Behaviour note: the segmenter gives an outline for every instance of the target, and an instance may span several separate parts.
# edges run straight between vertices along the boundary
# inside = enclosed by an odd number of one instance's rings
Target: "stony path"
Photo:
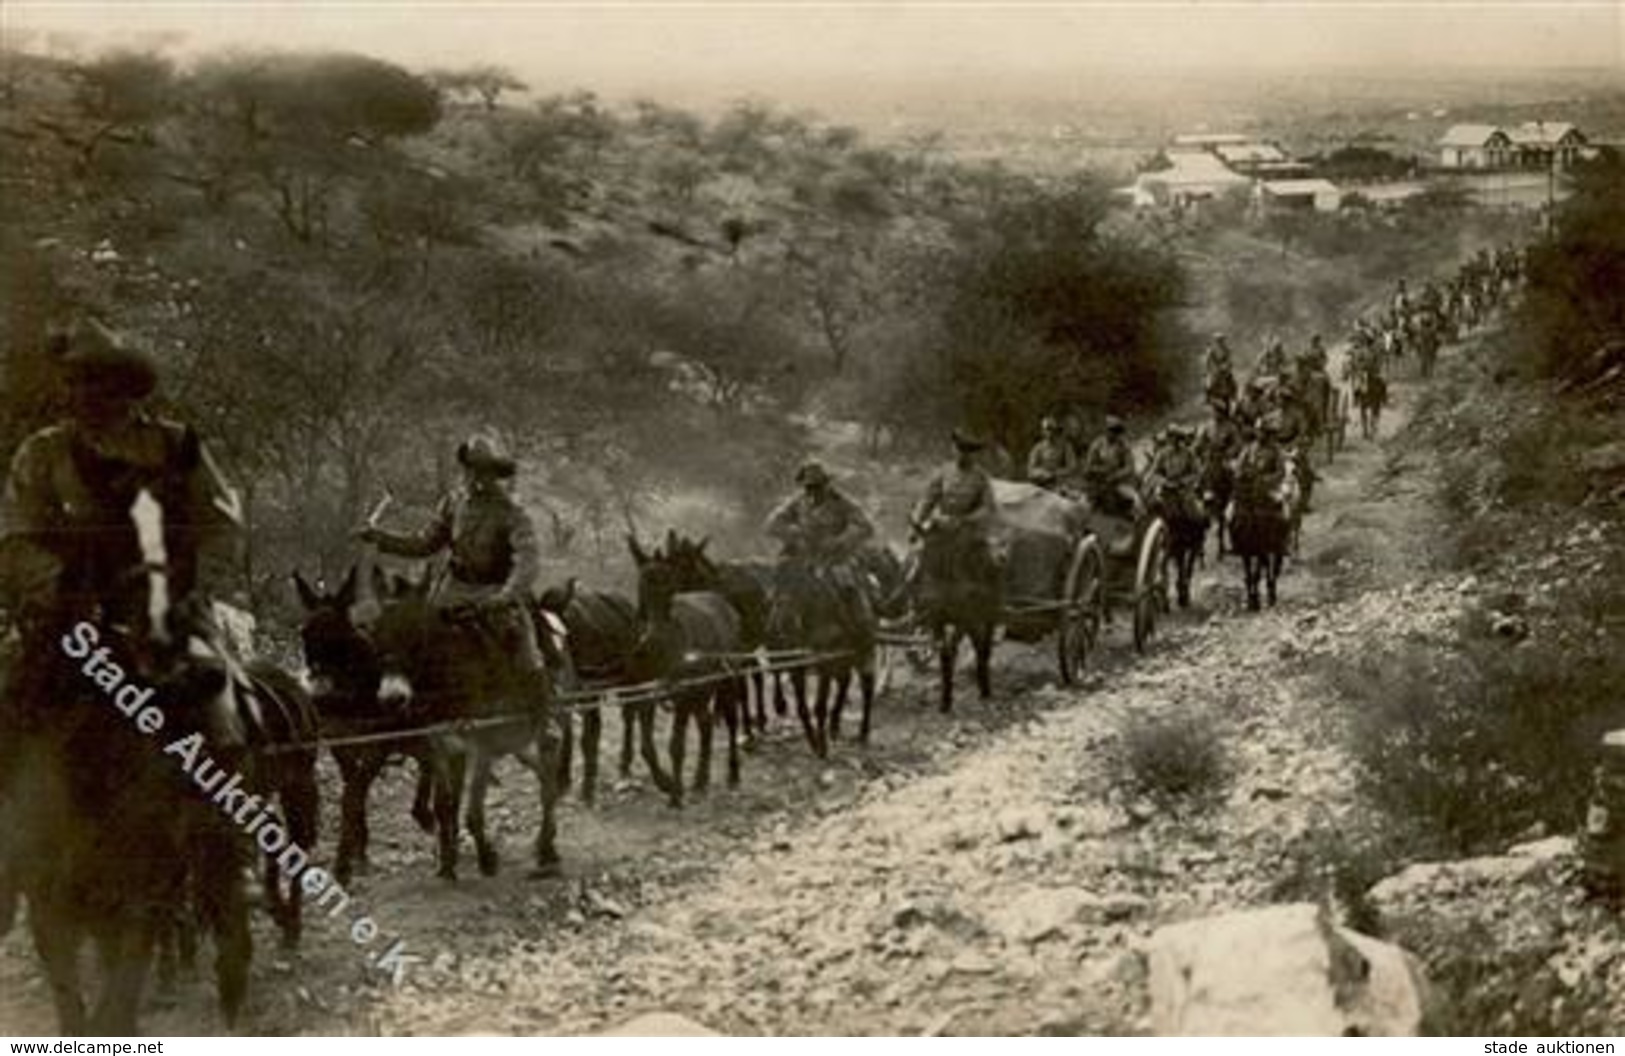
[[[1167,621],[1150,657],[1135,660],[1123,624],[1107,629],[1102,665],[1078,691],[1056,687],[1047,650],[1006,646],[995,656],[996,701],[986,706],[967,696],[951,720],[933,714],[925,682],[896,689],[879,706],[875,744],[864,750],[845,744],[821,767],[789,728],[746,761],[745,783],[675,816],[636,781],[622,783],[594,811],[571,806],[562,823],[568,878],[540,884],[510,872],[449,887],[431,881],[427,843],[387,809],[375,824],[380,874],[363,887],[379,921],[426,958],[397,992],[371,977],[337,931],[312,923],[301,954],[278,955],[262,927],[248,1032],[565,1033],[594,1030],[644,1009],[672,1009],[727,1031],[750,1033],[1125,1033],[1144,1029],[1136,945],[1155,925],[1220,908],[1304,895],[1298,852],[1349,807],[1351,776],[1334,748],[1315,678],[1316,656],[1450,612],[1449,585],[1410,583],[1427,563],[1425,512],[1413,496],[1415,477],[1357,438],[1329,473],[1304,532],[1305,554],[1283,576],[1281,607],[1257,616],[1241,611],[1240,572],[1233,561],[1199,572],[1194,608]],[[1165,716],[1210,732],[1222,748],[1230,778],[1213,810],[1179,813],[1122,792],[1120,732],[1138,717]],[[0,1030],[53,1030],[45,989],[20,934],[0,946]],[[193,982],[149,1021],[152,1033],[219,1030],[206,985]],[[492,815],[515,857],[530,823],[530,786],[515,770],[497,796]],[[399,778],[376,792],[378,803],[405,803]]]
[[[1096,675],[1080,692],[1039,685],[1024,696],[1041,710],[1007,732],[961,751],[951,737],[937,746],[946,763],[938,772],[870,779],[847,804],[763,831],[730,850],[725,865],[702,883],[643,886],[637,906],[621,906],[531,950],[498,952],[427,975],[380,1010],[382,1019],[401,1032],[581,1032],[651,1009],[676,1010],[724,1031],[749,1033],[1123,1033],[1145,1029],[1136,946],[1159,923],[1305,891],[1296,853],[1347,809],[1352,781],[1325,725],[1313,669],[1316,656],[1450,615],[1454,602],[1451,586],[1408,583],[1426,560],[1425,515],[1409,493],[1415,483],[1371,445],[1359,445],[1333,468],[1305,533],[1306,553],[1283,580],[1283,605],[1260,616],[1241,613],[1238,569],[1203,575],[1195,612],[1174,618],[1151,658]],[[1155,713],[1203,725],[1221,738],[1232,780],[1215,810],[1183,817],[1124,795],[1115,779],[1123,723]],[[494,981],[492,992],[474,997],[454,982],[460,972]],[[1108,649],[1126,651],[1126,627],[1107,632]]]

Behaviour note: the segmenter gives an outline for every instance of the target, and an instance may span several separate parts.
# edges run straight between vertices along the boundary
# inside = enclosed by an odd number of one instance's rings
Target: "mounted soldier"
[[[1249,380],[1234,409],[1233,419],[1240,427],[1251,428],[1267,409],[1267,398],[1266,379],[1261,376],[1255,376]]]
[[[1266,346],[1255,367],[1254,376],[1279,376],[1284,373],[1287,367],[1287,356],[1284,342],[1277,335],[1271,335],[1267,342]]]
[[[539,565],[539,550],[531,518],[511,495],[506,484],[516,475],[517,463],[493,436],[475,435],[460,445],[455,455],[464,472],[463,487],[441,499],[429,524],[417,533],[393,533],[369,523],[355,533],[360,541],[375,545],[383,554],[423,560],[444,552],[450,557],[430,587],[429,603],[451,615],[470,618],[494,638],[513,663],[515,675],[538,703],[548,701],[551,687],[529,605]]]
[[[1146,470],[1146,495],[1161,496],[1161,501],[1168,507],[1163,513],[1170,518],[1199,519],[1202,515],[1200,501],[1203,473],[1202,461],[1192,447],[1190,428],[1175,424],[1168,428],[1168,444],[1154,456]]]
[[[783,501],[768,517],[765,531],[782,545],[782,559],[805,562],[814,573],[824,578],[838,592],[852,627],[866,627],[872,623],[872,608],[865,586],[861,562],[863,550],[875,537],[874,525],[859,505],[837,489],[825,468],[818,461],[808,461],[798,469],[794,480],[801,490]]]
[[[1328,353],[1324,346],[1322,338],[1318,332],[1311,336],[1308,348],[1300,355],[1300,363],[1306,364],[1309,369],[1324,372],[1328,369],[1329,361]]]
[[[1215,334],[1205,354],[1204,365],[1205,393],[1209,403],[1220,403],[1228,407],[1236,398],[1237,386],[1233,367],[1232,356],[1225,334]]]
[[[1082,472],[1085,487],[1091,506],[1107,514],[1132,518],[1138,507],[1137,474],[1132,451],[1127,443],[1124,423],[1118,416],[1107,416],[1105,433],[1096,439],[1086,455]]]
[[[69,416],[25,439],[15,454],[0,502],[0,606],[8,610],[19,632],[19,653],[0,698],[0,800],[9,796],[22,738],[39,727],[52,699],[73,699],[70,687],[62,687],[59,639],[65,630],[83,620],[139,654],[192,632],[208,634],[213,600],[237,596],[240,506],[197,434],[187,425],[153,416],[142,407],[159,382],[156,363],[145,349],[94,319],[84,318],[50,337],[50,349],[68,390]],[[146,584],[137,585],[128,574],[149,564],[133,516],[142,490],[155,499],[162,516],[164,568],[170,604],[162,626],[155,626]]]
[[[1262,421],[1236,459],[1235,468],[1235,498],[1238,505],[1255,508],[1269,502],[1279,502],[1285,475],[1285,460],[1279,441],[1281,422],[1272,416]]]
[[[1397,289],[1391,300],[1391,307],[1395,315],[1399,320],[1403,321],[1413,307],[1413,301],[1407,286],[1406,279],[1402,277],[1398,281]]]
[[[918,541],[930,533],[944,533],[945,541],[954,552],[965,555],[975,564],[987,564],[993,562],[989,535],[996,512],[991,478],[978,463],[978,455],[985,447],[985,442],[957,429],[951,434],[956,453],[955,461],[943,467],[931,478],[924,495],[909,514],[910,535]],[[916,597],[922,578],[922,547],[914,547],[910,552],[899,589],[883,604],[886,610],[894,609],[899,599]]]
[[[935,527],[945,527],[964,537],[985,539],[995,512],[991,479],[978,463],[978,455],[985,447],[985,443],[957,429],[951,436],[957,454],[955,461],[939,470],[929,483],[925,494],[910,514],[910,524],[919,532]]]
[[[1027,477],[1033,483],[1053,491],[1058,491],[1071,482],[1077,471],[1077,460],[1070,442],[1062,434],[1060,423],[1053,417],[1045,417],[1041,423],[1041,438],[1030,451],[1027,466]]]

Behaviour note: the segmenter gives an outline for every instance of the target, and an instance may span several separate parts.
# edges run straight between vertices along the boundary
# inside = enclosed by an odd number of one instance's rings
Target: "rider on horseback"
[[[1241,428],[1251,428],[1267,409],[1267,395],[1264,378],[1260,375],[1250,378],[1234,410],[1233,419]]]
[[[1284,342],[1276,335],[1271,335],[1267,341],[1265,350],[1259,359],[1254,372],[1255,377],[1262,376],[1279,376],[1284,372],[1287,366],[1286,350]]]
[[[1124,517],[1133,517],[1138,507],[1137,475],[1133,454],[1126,440],[1124,422],[1116,416],[1107,416],[1105,433],[1094,441],[1085,457],[1082,473],[1088,498],[1094,508],[1108,514]]]
[[[452,614],[472,616],[493,636],[503,653],[510,657],[524,691],[538,707],[549,699],[550,683],[528,603],[539,566],[538,546],[531,519],[504,486],[516,473],[517,464],[493,437],[478,434],[458,446],[457,458],[464,471],[464,488],[443,498],[428,525],[417,533],[393,533],[369,523],[356,533],[360,541],[376,545],[381,553],[424,560],[446,550],[450,558],[430,589],[430,601],[438,608]]]
[[[794,478],[802,490],[783,501],[766,520],[766,532],[782,544],[784,559],[806,561],[815,574],[822,576],[840,596],[848,618],[854,627],[868,627],[872,622],[872,611],[859,562],[862,549],[876,536],[871,520],[855,502],[835,488],[827,471],[817,461],[808,461],[799,468]]]
[[[1204,367],[1206,396],[1210,403],[1221,403],[1227,406],[1236,399],[1237,385],[1233,370],[1232,356],[1225,334],[1215,334],[1205,354]]]
[[[1146,471],[1146,494],[1157,496],[1164,507],[1163,514],[1171,519],[1198,520],[1203,516],[1199,499],[1203,471],[1202,462],[1191,447],[1191,429],[1178,424],[1168,427],[1169,444],[1152,459]]]
[[[1028,479],[1033,483],[1050,490],[1058,490],[1070,481],[1077,469],[1075,455],[1070,442],[1062,433],[1059,422],[1053,417],[1045,417],[1041,423],[1041,438],[1030,451],[1027,469]]]
[[[982,441],[957,430],[952,435],[957,455],[955,462],[941,469],[929,482],[926,493],[910,514],[910,523],[918,530],[927,530],[934,525],[945,527],[957,532],[984,538],[995,511],[991,479],[977,463],[976,455],[986,446]]]
[[[1328,353],[1324,346],[1322,337],[1318,332],[1311,336],[1308,348],[1304,354],[1304,358],[1308,361],[1313,369],[1324,372],[1328,369],[1329,362]]]
[[[995,511],[991,477],[977,464],[977,454],[986,446],[982,441],[956,429],[951,436],[957,453],[954,463],[942,468],[930,481],[925,494],[909,514],[911,533],[917,537],[933,530],[951,532],[955,546],[966,549],[978,549],[990,555],[988,533]],[[899,589],[886,602],[886,609],[894,607],[898,599],[914,597],[922,574],[921,551],[917,547],[910,552]]]
[[[1269,503],[1279,502],[1285,477],[1285,460],[1278,442],[1281,422],[1272,415],[1264,419],[1254,431],[1251,439],[1238,456],[1235,466],[1235,500],[1238,506],[1255,509]]]
[[[171,638],[207,627],[212,599],[234,595],[240,506],[196,434],[188,426],[151,416],[140,407],[159,382],[156,365],[148,353],[94,319],[85,318],[51,337],[51,351],[67,382],[69,417],[28,437],[16,451],[0,505],[0,606],[9,610],[20,635],[19,652],[0,700],[0,801],[8,796],[23,736],[45,716],[39,704],[64,697],[56,684],[59,635],[80,620],[94,624],[107,636],[122,635],[136,641],[170,630]],[[165,572],[171,603],[163,627],[149,627],[151,599],[132,589],[128,573],[146,562],[132,517],[135,500],[143,489],[156,499],[163,515]],[[0,892],[0,918],[10,914],[11,892]]]

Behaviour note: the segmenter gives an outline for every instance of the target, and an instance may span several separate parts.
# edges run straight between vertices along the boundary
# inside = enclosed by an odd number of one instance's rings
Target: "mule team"
[[[862,700],[859,740],[869,736],[880,620],[908,611],[940,637],[971,636],[983,695],[998,603],[998,561],[988,535],[997,510],[976,437],[955,433],[956,460],[932,478],[909,520],[918,548],[903,562],[877,543],[873,523],[815,461],[797,471],[799,490],[772,513],[765,529],[783,547],[779,562],[723,562],[674,532],[657,548],[629,540],[639,579],[636,599],[568,584],[534,595],[538,549],[529,518],[504,486],[518,468],[493,437],[474,436],[457,450],[465,484],[414,534],[367,523],[356,536],[381,553],[417,559],[445,556],[436,574],[413,579],[355,570],[334,590],[295,579],[304,609],[304,679],[226,648],[217,629],[241,509],[194,432],[143,409],[158,377],[149,355],[97,322],[85,319],[52,339],[71,399],[68,419],[26,440],[15,457],[0,510],[0,587],[13,622],[0,720],[0,921],[8,930],[23,899],[64,1031],[132,1034],[153,952],[171,948],[189,920],[215,936],[221,1004],[229,1022],[242,1006],[248,951],[242,841],[143,739],[96,702],[56,645],[73,626],[94,626],[121,668],[155,689],[173,726],[202,734],[306,843],[314,842],[316,726],[331,740],[344,785],[335,874],[342,883],[367,866],[367,792],[390,756],[411,755],[420,766],[412,817],[436,834],[440,875],[456,876],[460,823],[470,829],[482,873],[498,869],[483,810],[495,759],[513,754],[535,775],[543,818],[534,853],[538,871],[556,868],[556,807],[575,745],[561,693],[584,685],[658,687],[675,708],[664,766],[654,738],[655,695],[630,689],[623,703],[622,772],[639,749],[655,783],[676,806],[684,801],[686,727],[700,731],[694,788],[709,783],[715,719],[728,730],[728,782],[738,782],[740,738],[766,727],[764,675],[750,660],[764,649],[801,655],[786,676],[810,748],[827,755],[854,680]],[[1318,337],[1289,372],[1280,345],[1271,343],[1245,389],[1237,389],[1226,341],[1216,337],[1205,360],[1212,420],[1197,434],[1175,425],[1160,433],[1142,475],[1118,418],[1081,453],[1049,418],[1028,463],[1030,480],[1124,515],[1159,512],[1177,538],[1216,521],[1248,563],[1248,603],[1260,605],[1256,558],[1273,604],[1276,571],[1314,479],[1307,452],[1340,410]],[[1345,371],[1358,400],[1381,399],[1383,363],[1414,347],[1425,375],[1440,342],[1480,318],[1518,278],[1517,253],[1477,256],[1449,283],[1397,292],[1381,320],[1357,325]],[[593,796],[601,716],[596,706],[583,710],[584,796]],[[76,953],[88,940],[101,953],[101,992],[87,1008]],[[298,887],[271,900],[287,943],[299,937]],[[156,558],[135,515],[144,502],[162,512]],[[944,648],[944,708],[951,702],[951,652]],[[1189,567],[1180,569],[1180,601],[1188,601]],[[283,889],[268,860],[267,895]]]

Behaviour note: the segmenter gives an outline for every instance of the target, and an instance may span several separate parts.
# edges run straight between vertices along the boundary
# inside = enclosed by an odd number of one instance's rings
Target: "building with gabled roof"
[[[1509,133],[1512,143],[1517,154],[1517,163],[1523,167],[1545,167],[1554,163],[1559,167],[1568,167],[1581,157],[1587,145],[1587,139],[1572,123],[1560,122],[1532,121],[1521,124]]]
[[[1441,166],[1449,170],[1567,167],[1585,156],[1588,146],[1587,138],[1570,122],[1529,121],[1510,129],[1486,124],[1463,124],[1452,126],[1439,141]]]
[[[1459,124],[1450,127],[1439,141],[1441,166],[1451,169],[1491,169],[1508,167],[1513,161],[1515,156],[1512,138],[1498,126],[1483,124]]]

